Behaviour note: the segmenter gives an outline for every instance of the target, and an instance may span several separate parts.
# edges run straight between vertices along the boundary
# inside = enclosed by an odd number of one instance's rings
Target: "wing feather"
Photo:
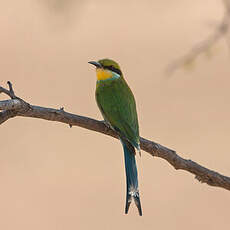
[[[136,109],[136,105],[135,100],[133,94],[127,84],[123,78],[116,80],[98,83],[96,91],[96,97],[97,103],[105,120],[110,123],[110,124],[119,134],[123,138],[127,139],[134,147],[139,148],[139,132],[138,119]]]

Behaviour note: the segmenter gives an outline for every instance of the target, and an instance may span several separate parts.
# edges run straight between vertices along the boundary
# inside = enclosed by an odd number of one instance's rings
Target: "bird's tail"
[[[142,216],[142,212],[139,194],[138,183],[138,177],[136,164],[135,155],[135,149],[129,142],[125,140],[121,140],[123,147],[124,151],[125,163],[126,179],[127,187],[126,201],[125,212],[127,214],[131,203],[132,201],[133,198],[136,206],[137,206],[138,210],[140,216]]]

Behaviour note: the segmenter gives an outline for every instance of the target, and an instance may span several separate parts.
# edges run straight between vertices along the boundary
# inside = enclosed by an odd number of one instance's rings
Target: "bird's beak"
[[[88,63],[93,65],[97,67],[95,68],[103,68],[101,64],[99,62],[92,61],[88,62]]]

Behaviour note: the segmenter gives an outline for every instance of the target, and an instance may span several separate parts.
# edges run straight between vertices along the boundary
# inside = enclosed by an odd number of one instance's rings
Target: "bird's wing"
[[[98,87],[96,93],[96,97],[97,103],[103,115],[104,119],[109,122],[112,127],[118,132],[121,137],[129,141],[134,147],[139,148],[139,130],[137,114],[136,109],[136,105],[134,97],[130,89],[126,83],[123,79],[119,79],[112,82],[106,83]]]

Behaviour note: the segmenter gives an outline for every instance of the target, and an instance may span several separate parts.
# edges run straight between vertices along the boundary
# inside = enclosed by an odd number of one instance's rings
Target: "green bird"
[[[139,211],[139,215],[142,216],[142,212],[139,193],[138,182],[138,177],[135,156],[135,148],[140,152],[140,143],[138,119],[137,115],[135,99],[133,94],[131,90],[126,82],[122,73],[119,65],[115,61],[108,59],[102,59],[97,62],[93,61],[88,62],[96,67],[97,82],[96,85],[96,93],[95,93],[97,104],[101,112],[103,117],[106,124],[114,130],[118,134],[124,150],[126,178],[127,189],[126,200],[125,213],[127,214],[132,201],[133,199]]]

